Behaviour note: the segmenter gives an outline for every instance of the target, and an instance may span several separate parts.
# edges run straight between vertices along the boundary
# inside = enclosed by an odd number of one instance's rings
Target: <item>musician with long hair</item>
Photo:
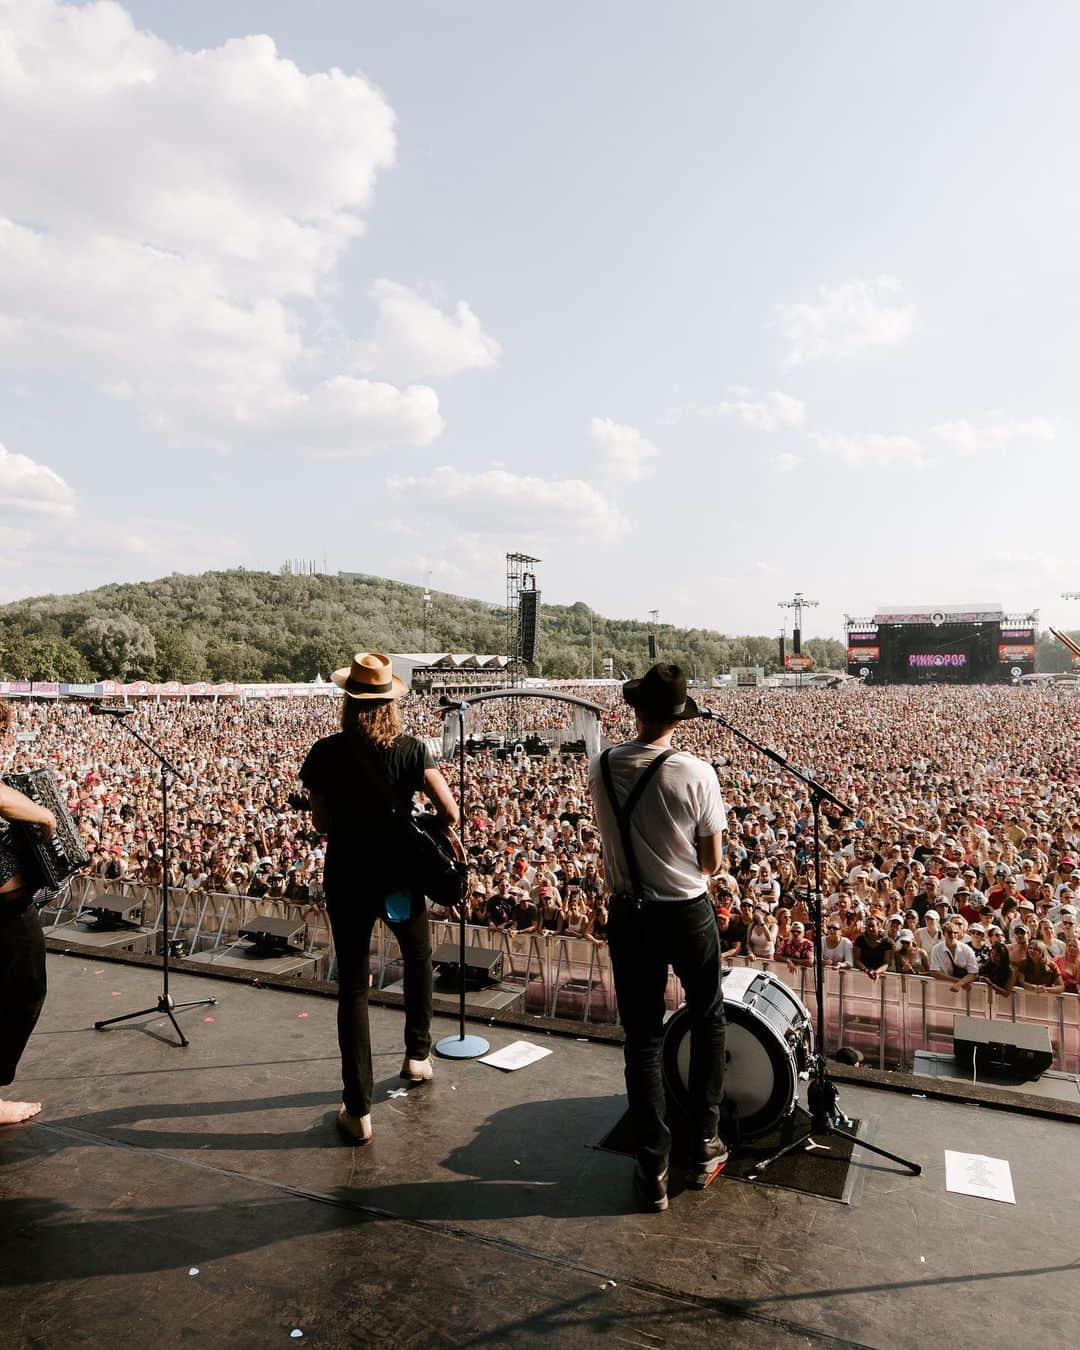
[[[57,828],[54,814],[0,781],[0,1088],[12,1083],[20,1059],[42,1009],[46,994],[45,940],[32,900],[33,894],[22,875],[20,857],[9,827],[9,821],[35,825],[48,840]],[[19,1123],[40,1113],[41,1103],[0,1099],[0,1126]],[[7,701],[0,701],[0,763],[7,762],[12,740],[12,711]]]
[[[373,1073],[368,1012],[370,939],[377,918],[387,923],[400,945],[403,962],[405,1013],[403,1079],[417,1084],[431,1079],[432,962],[426,902],[409,882],[409,860],[402,855],[402,834],[393,824],[410,814],[415,793],[425,794],[441,827],[456,826],[459,814],[448,784],[420,740],[403,734],[398,700],[409,691],[393,672],[390,658],[380,653],[361,653],[330,678],[344,691],[340,733],[316,741],[298,773],[309,793],[316,827],[327,835],[324,886],[338,963],[338,1031],[344,1098],[336,1120],[347,1142],[360,1145],[370,1143]]]

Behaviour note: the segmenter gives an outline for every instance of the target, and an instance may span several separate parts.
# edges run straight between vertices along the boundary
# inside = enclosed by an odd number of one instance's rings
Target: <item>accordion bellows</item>
[[[52,812],[58,824],[52,840],[45,841],[36,827],[19,822],[10,822],[10,836],[20,856],[22,875],[32,891],[60,889],[67,880],[90,862],[90,856],[82,842],[73,818],[58,790],[53,774],[47,768],[4,775],[3,781],[39,805]]]

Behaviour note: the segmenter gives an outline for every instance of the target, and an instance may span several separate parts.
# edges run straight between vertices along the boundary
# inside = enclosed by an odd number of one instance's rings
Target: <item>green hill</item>
[[[505,609],[479,601],[433,591],[425,645],[421,587],[376,577],[278,574],[235,570],[191,576],[176,574],[151,582],[107,586],[77,595],[36,597],[0,607],[0,678],[80,680],[108,677],[192,680],[308,680],[341,664],[353,650],[503,652],[505,641]],[[612,658],[615,674],[641,671],[648,663],[649,626],[645,621],[606,619],[581,602],[568,606],[543,605],[539,659],[532,673],[562,678],[601,674],[604,658]],[[683,629],[662,625],[656,631],[660,657],[680,664],[701,679],[735,665],[776,666],[777,644],[772,637],[729,637],[704,629]],[[838,667],[844,660],[844,645],[834,640],[811,640],[805,645],[819,666]]]

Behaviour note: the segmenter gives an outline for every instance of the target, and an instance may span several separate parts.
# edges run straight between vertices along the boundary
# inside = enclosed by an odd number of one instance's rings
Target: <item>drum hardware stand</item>
[[[178,1036],[180,1047],[187,1047],[189,1043],[175,1017],[175,1012],[195,1007],[216,1006],[217,1000],[213,998],[176,1003],[169,992],[170,957],[176,954],[168,930],[169,871],[168,798],[169,775],[183,776],[130,722],[124,721],[131,709],[98,704],[91,707],[92,714],[112,716],[159,761],[162,814],[162,990],[154,1006],[96,1022],[95,1029],[101,1030],[118,1023],[155,1013],[167,1016]]]
[[[851,1122],[839,1106],[837,1088],[830,1075],[825,1053],[825,1032],[820,820],[822,802],[827,802],[854,816],[853,810],[808,773],[790,763],[783,754],[758,742],[714,711],[701,709],[701,717],[718,723],[809,788],[814,828],[814,884],[811,895],[811,909],[815,932],[815,962],[816,1031],[807,1089],[807,1101],[810,1117],[809,1127],[769,1158],[758,1164],[750,1179],[759,1175],[783,1157],[793,1152],[825,1147],[814,1136],[832,1136],[846,1139],[854,1145],[899,1164],[916,1177],[923,1171],[921,1165],[860,1138],[850,1130]]]
[[[459,1035],[441,1038],[434,1047],[440,1056],[456,1059],[472,1059],[488,1053],[490,1046],[486,1039],[465,1033],[466,923],[465,911],[467,899],[465,892],[468,864],[462,864],[462,889],[459,907]],[[441,700],[442,707],[455,709],[458,723],[459,779],[459,833],[463,848],[466,842],[465,773],[465,715],[466,703],[462,700],[452,700],[445,696]]]

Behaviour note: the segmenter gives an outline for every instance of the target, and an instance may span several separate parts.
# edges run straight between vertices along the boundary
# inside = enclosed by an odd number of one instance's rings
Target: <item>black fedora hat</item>
[[[693,699],[688,696],[686,675],[679,666],[666,663],[658,663],[649,669],[644,676],[627,681],[623,686],[623,696],[628,704],[643,715],[659,721],[680,721],[700,716],[699,710]]]

